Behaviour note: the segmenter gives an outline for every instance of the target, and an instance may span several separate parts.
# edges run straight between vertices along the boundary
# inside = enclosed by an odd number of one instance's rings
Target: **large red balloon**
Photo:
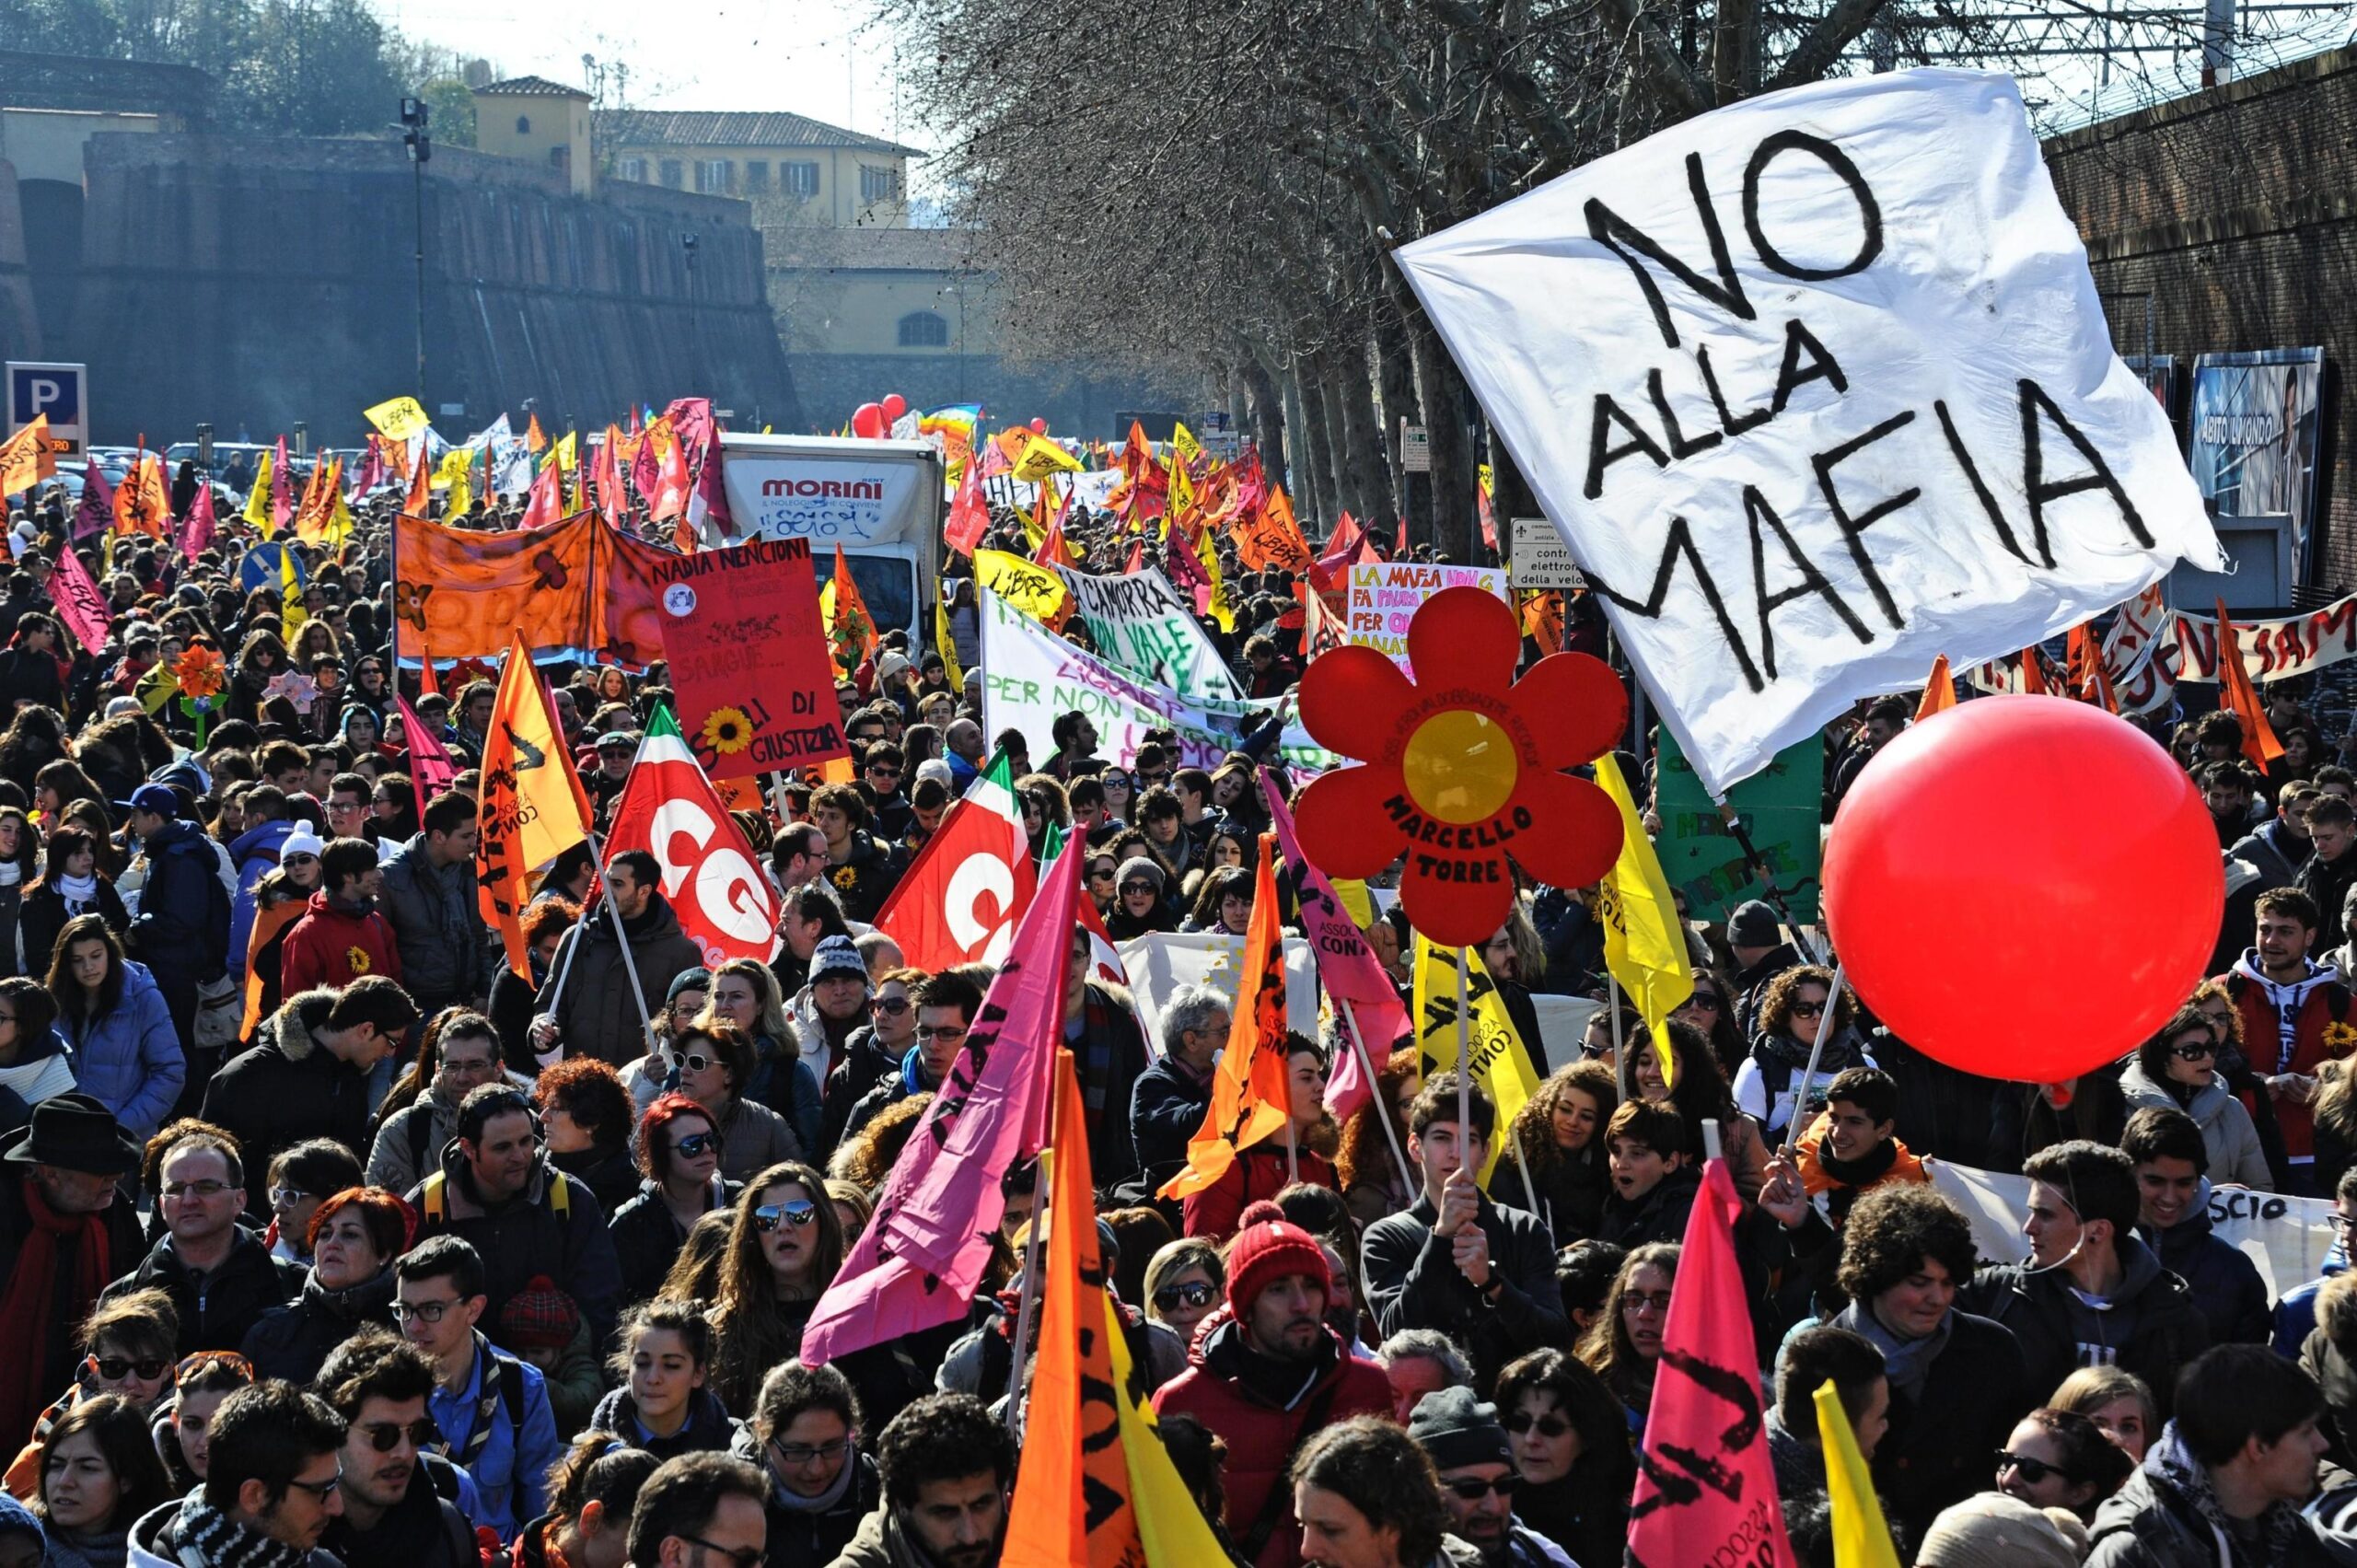
[[[881,411],[888,424],[898,421],[907,410],[906,401],[900,394],[891,393],[882,398],[880,405]]]
[[[861,404],[854,412],[852,421],[852,428],[856,436],[871,439],[881,438],[886,434],[887,423],[882,408],[876,402]]]
[[[2202,978],[2219,930],[2223,897],[2223,864],[2212,822],[2193,783],[2160,747],[2125,722],[2088,704],[2054,697],[2012,696],[1968,702],[1909,728],[1866,767],[1839,809],[1822,865],[1828,928],[1855,992],[1898,1038],[1947,1064],[1986,1076],[2049,1084],[2064,1082],[2127,1053],[2163,1024]]]

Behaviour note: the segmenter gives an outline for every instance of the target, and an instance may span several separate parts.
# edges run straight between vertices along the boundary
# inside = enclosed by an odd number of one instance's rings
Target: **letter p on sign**
[[[7,364],[8,432],[15,433],[46,413],[54,449],[63,457],[81,454],[87,438],[87,378],[85,366],[67,364],[11,362]]]

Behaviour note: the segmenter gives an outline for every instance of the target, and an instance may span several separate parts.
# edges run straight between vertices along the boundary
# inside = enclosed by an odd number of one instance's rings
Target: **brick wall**
[[[2101,292],[2153,296],[2155,353],[2176,355],[2183,373],[2200,354],[2322,344],[2328,354],[2327,502],[2310,588],[2328,598],[2357,589],[2357,401],[2335,397],[2333,385],[2357,356],[2357,52],[2344,49],[2052,139],[2044,150],[2062,205],[2077,219]],[[2107,299],[2122,353],[2141,353],[2144,337],[2142,299]]]

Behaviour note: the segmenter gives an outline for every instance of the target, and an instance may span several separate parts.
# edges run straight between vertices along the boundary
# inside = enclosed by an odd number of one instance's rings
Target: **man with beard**
[[[2313,1126],[2307,1106],[2315,1088],[2316,1066],[2330,1056],[2348,1054],[2329,1048],[2327,1036],[2347,1021],[2356,1000],[2337,971],[2309,958],[2319,935],[2320,908],[2309,891],[2282,888],[2260,895],[2255,903],[2257,944],[2238,959],[2225,980],[2226,990],[2242,1018],[2243,1051],[2256,1083],[2228,1069],[2229,1086],[2241,1086],[2263,1141],[2270,1122],[2277,1130],[2285,1164],[2286,1190],[2305,1192],[2314,1172]],[[2320,861],[2329,846],[2354,868],[2357,861],[2346,847],[2357,840],[2347,822],[2348,807],[2328,799],[2318,801],[2310,813]],[[2337,811],[2344,821],[2328,820],[2328,811]]]
[[[1296,1446],[1308,1433],[1353,1415],[1391,1413],[1390,1386],[1381,1367],[1355,1357],[1323,1318],[1333,1287],[1326,1253],[1308,1233],[1284,1220],[1274,1203],[1263,1201],[1248,1207],[1226,1259],[1225,1320],[1207,1320],[1190,1350],[1190,1367],[1155,1395],[1156,1412],[1191,1414],[1228,1445],[1225,1481],[1230,1529],[1240,1557],[1263,1568],[1295,1568],[1300,1535],[1283,1474]]]
[[[143,1516],[133,1527],[127,1559],[136,1568],[246,1568],[258,1563],[281,1568],[342,1568],[338,1559],[320,1545],[326,1529],[343,1509],[341,1459],[345,1423],[325,1401],[284,1381],[265,1381],[238,1391],[223,1401],[211,1429],[207,1475],[202,1486]]]
[[[926,1395],[907,1406],[883,1429],[876,1447],[885,1504],[866,1516],[832,1568],[905,1568],[913,1563],[936,1568],[996,1568],[1005,1532],[1016,1457],[1013,1439],[980,1400],[965,1393]]]
[[[1480,1401],[1470,1388],[1450,1388],[1422,1397],[1409,1422],[1408,1432],[1433,1460],[1453,1535],[1477,1549],[1483,1568],[1576,1568],[1561,1547],[1516,1522],[1512,1501],[1518,1482],[1511,1445],[1494,1406]]]
[[[323,1365],[313,1385],[348,1424],[341,1459],[343,1515],[331,1522],[321,1542],[349,1568],[478,1568],[478,1545],[466,1514],[457,1502],[463,1474],[433,1450],[440,1435],[425,1407],[434,1387],[434,1368],[423,1354],[389,1332],[371,1329],[344,1342]]]

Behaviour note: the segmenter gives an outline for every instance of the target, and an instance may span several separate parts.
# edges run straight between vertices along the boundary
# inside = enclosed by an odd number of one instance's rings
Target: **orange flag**
[[[30,488],[57,470],[51,445],[47,414],[42,413],[0,445],[0,494],[13,495]]]
[[[829,587],[830,597],[826,632],[837,665],[845,671],[855,670],[875,650],[880,639],[852,575],[840,542],[835,547],[834,573]]]
[[[411,488],[404,503],[403,511],[412,517],[431,517],[431,487],[432,469],[422,451],[413,468]]]
[[[528,648],[519,633],[513,638],[502,671],[482,761],[477,867],[482,918],[500,932],[510,966],[521,980],[531,980],[521,919],[534,875],[561,854],[586,841],[591,810]]]
[[[2284,749],[2270,726],[2241,655],[2238,635],[2221,597],[2215,600],[2217,618],[2217,660],[2223,700],[2241,724],[2244,755],[2263,772],[2274,760],[2284,755]]]
[[[2078,700],[2098,704],[2116,715],[2119,709],[2103,658],[2100,645],[2090,625],[2083,624],[2071,630],[2067,641],[2066,669],[2072,695]]]
[[[1085,1113],[1070,1050],[1056,1051],[1048,1215],[1037,1357],[1029,1388],[1025,1451],[1000,1563],[1006,1568],[1120,1568],[1147,1563],[1133,1507],[1108,1340],[1106,1278],[1098,1240]]]
[[[1936,656],[1914,719],[1919,723],[1929,716],[1956,706],[1956,700],[1949,662],[1945,654]]]
[[[1156,1195],[1175,1200],[1213,1186],[1232,1164],[1237,1152],[1282,1131],[1288,1119],[1286,978],[1282,943],[1281,912],[1274,882],[1275,849],[1272,835],[1263,835],[1252,911],[1239,963],[1238,1005],[1233,1010],[1229,1040],[1213,1074],[1213,1099],[1189,1146],[1187,1167],[1164,1185]]]
[[[2021,651],[2020,656],[2022,694],[2047,694],[2048,689],[2043,676],[2041,656],[2037,647],[2033,645]]]
[[[116,532],[142,532],[159,539],[168,534],[169,501],[163,481],[160,457],[141,451],[133,470],[114,493]]]
[[[538,454],[549,445],[548,438],[540,424],[535,411],[528,416],[528,430],[526,434],[526,445],[528,452]]]

